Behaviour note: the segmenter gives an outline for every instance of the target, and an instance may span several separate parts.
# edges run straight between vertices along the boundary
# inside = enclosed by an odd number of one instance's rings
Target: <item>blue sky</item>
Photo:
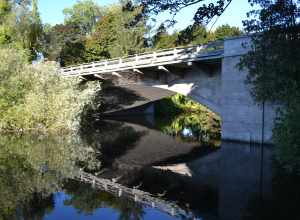
[[[71,7],[78,0],[39,0],[39,8],[43,22],[52,24],[62,23],[64,19],[63,15],[62,10],[67,7]],[[222,24],[228,24],[242,28],[242,20],[246,20],[246,14],[251,8],[249,4],[248,5],[248,0],[233,0],[233,1],[226,11],[218,20],[214,27],[216,27]],[[197,8],[197,5],[190,7],[183,10],[177,15],[176,19],[179,22],[175,25],[174,29],[180,30],[192,23],[192,19],[195,12]],[[118,2],[118,0],[95,0],[101,6],[102,6]],[[168,14],[164,13],[157,18],[160,23],[168,18]]]

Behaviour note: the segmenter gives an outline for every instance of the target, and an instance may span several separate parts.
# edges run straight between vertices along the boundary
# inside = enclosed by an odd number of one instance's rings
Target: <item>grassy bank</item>
[[[50,62],[35,64],[29,64],[27,54],[23,51],[3,47],[0,51],[0,132],[69,132],[77,129],[79,114],[86,103],[88,103],[97,88],[96,84],[87,85],[84,89],[78,89],[78,80],[63,78],[58,75],[58,70],[56,63]]]

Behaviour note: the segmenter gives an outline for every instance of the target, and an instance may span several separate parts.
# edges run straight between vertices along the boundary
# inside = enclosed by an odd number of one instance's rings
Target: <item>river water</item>
[[[250,143],[222,142],[204,143],[201,129],[184,124],[174,132],[174,126],[162,125],[151,118],[121,118],[117,120],[96,121],[82,129],[80,135],[72,137],[32,136],[0,136],[0,220],[22,219],[45,220],[80,219],[84,220],[113,219],[193,219],[210,220],[271,219],[287,219],[292,216],[297,219],[297,208],[300,203],[299,181],[296,177],[284,175],[272,160],[273,147],[256,145]],[[95,179],[89,182],[80,175],[83,171]]]

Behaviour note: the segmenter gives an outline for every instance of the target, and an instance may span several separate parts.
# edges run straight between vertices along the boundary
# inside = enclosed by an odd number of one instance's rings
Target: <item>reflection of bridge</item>
[[[243,54],[247,53],[249,47],[250,41],[248,37],[239,37],[237,38],[227,39],[223,42],[217,42],[206,45],[171,49],[141,54],[124,58],[115,59],[68,67],[61,69],[61,74],[66,77],[80,77],[86,80],[110,80],[117,86],[127,85],[127,88],[134,84],[151,87],[155,87],[189,96],[194,100],[205,105],[213,111],[221,115],[222,121],[222,138],[231,140],[260,142],[261,138],[262,116],[262,111],[261,107],[256,105],[245,82],[247,75],[247,71],[242,71],[237,68],[240,58]],[[265,117],[265,140],[271,141],[273,122],[275,116],[275,112],[272,106],[266,106]]]
[[[124,197],[140,204],[150,207],[155,208],[169,215],[183,218],[186,217],[186,218],[191,217],[191,214],[182,209],[178,205],[163,200],[155,197],[148,193],[135,188],[129,188],[115,182],[107,179],[99,178],[90,174],[80,171],[79,175],[74,179],[90,184],[96,188],[110,193],[118,197]]]

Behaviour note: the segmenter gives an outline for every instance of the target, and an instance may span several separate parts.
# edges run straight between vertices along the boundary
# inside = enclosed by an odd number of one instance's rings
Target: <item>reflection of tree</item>
[[[118,211],[120,220],[125,220],[136,219],[134,220],[142,219],[144,214],[143,207],[135,202],[128,200],[124,198],[118,198],[109,193],[95,189],[92,189],[89,185],[81,183],[74,181],[70,181],[65,185],[65,189],[66,193],[72,197],[65,200],[63,204],[71,206],[75,208],[80,212],[82,212],[86,214],[90,214],[97,209],[102,208],[109,207],[114,209]]]
[[[255,220],[278,219],[300,219],[299,207],[300,201],[300,191],[299,187],[300,183],[300,176],[297,174],[286,173],[286,170],[281,167],[276,167],[275,165],[272,187],[272,197],[267,200],[262,195],[256,194],[249,202],[248,207],[244,215],[243,219],[248,220]]]
[[[97,161],[93,160],[93,153],[87,148],[85,148],[71,138],[54,138],[48,137],[42,138],[29,136],[17,137],[5,136],[0,138],[0,219],[16,219],[17,215],[22,216],[26,219],[33,219],[32,214],[38,219],[42,219],[42,217],[47,211],[52,209],[53,205],[51,194],[61,189],[62,179],[71,177],[77,173],[79,162],[91,167],[97,165]]]
[[[98,120],[92,115],[88,113],[84,117],[82,114],[81,124],[79,134],[84,141],[90,146],[96,150],[101,152],[101,158],[99,158],[102,162],[114,159],[123,154],[128,150],[134,147],[141,137],[145,135],[145,131],[136,131],[133,127],[127,126],[124,122]]]
[[[201,115],[193,113],[183,114],[176,115],[172,117],[164,117],[162,121],[161,116],[156,124],[157,124],[160,130],[165,133],[174,136],[181,136],[184,140],[198,141],[205,144],[212,146],[218,146],[220,139],[220,126],[219,121],[212,118],[208,121],[205,117],[205,120]]]

